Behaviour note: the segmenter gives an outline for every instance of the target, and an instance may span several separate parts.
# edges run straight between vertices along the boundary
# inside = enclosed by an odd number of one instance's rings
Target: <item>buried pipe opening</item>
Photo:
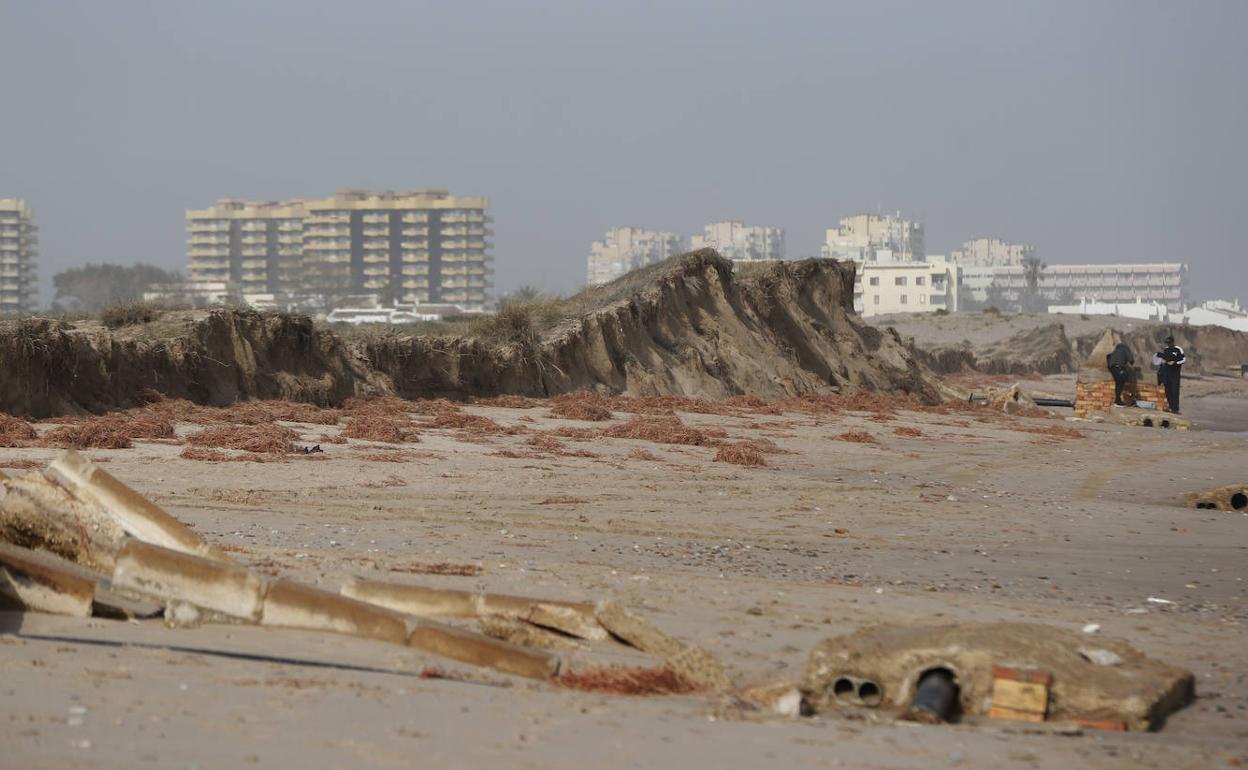
[[[907,719],[932,724],[955,721],[960,716],[959,687],[956,680],[956,675],[948,668],[938,667],[925,670],[919,677],[914,696],[906,715]]]
[[[1169,420],[1162,420],[1161,425],[1162,428],[1170,428],[1171,424]]]
[[[1237,510],[1241,510],[1248,507],[1248,495],[1244,491],[1240,491],[1233,494],[1230,499],[1230,503],[1233,509]]]
[[[859,683],[857,693],[858,697],[864,705],[871,707],[876,707],[882,702],[882,694],[880,686],[876,682],[869,680],[864,680]]]
[[[842,676],[837,678],[833,684],[833,695],[838,699],[844,699],[853,695],[856,689],[854,683],[850,678]]]
[[[1143,418],[1143,425],[1146,427],[1153,427],[1153,420],[1150,418]]]

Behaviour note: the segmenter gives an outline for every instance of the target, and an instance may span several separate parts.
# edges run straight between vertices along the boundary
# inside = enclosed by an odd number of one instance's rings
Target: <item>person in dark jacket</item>
[[[1131,349],[1124,343],[1120,342],[1107,357],[1107,365],[1115,384],[1115,406],[1126,406],[1122,400],[1122,393],[1130,375],[1131,370],[1134,364],[1134,358]]]
[[[1167,337],[1165,341],[1166,347],[1161,352],[1162,363],[1160,369],[1168,405],[1168,411],[1177,415],[1180,411],[1179,407],[1180,395],[1181,369],[1186,360],[1184,348],[1175,345],[1174,337]]]

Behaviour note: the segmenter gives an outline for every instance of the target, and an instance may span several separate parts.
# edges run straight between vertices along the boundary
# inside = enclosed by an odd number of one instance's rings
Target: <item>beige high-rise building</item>
[[[457,198],[442,190],[423,190],[401,193],[348,190],[329,199],[304,201],[307,211],[303,244],[304,267],[316,290],[331,291],[345,286],[351,294],[392,292],[396,300],[403,302],[453,303],[477,309],[486,303],[493,273],[487,238],[491,234],[486,198]]]
[[[376,293],[402,303],[454,303],[471,310],[487,303],[492,273],[486,198],[456,198],[444,190],[423,190],[405,193],[348,190],[326,199],[263,203],[224,200],[209,209],[187,211],[191,281],[206,283],[225,282],[245,294],[307,293],[330,297]]]
[[[36,286],[36,257],[37,229],[33,220],[33,212],[24,200],[15,198],[0,198],[0,314],[27,313],[33,309]]]
[[[743,222],[728,220],[705,225],[703,235],[694,235],[691,240],[691,249],[713,248],[723,257],[736,261],[749,261],[785,259],[785,234],[783,228],[764,226],[747,226]]]
[[[951,259],[964,266],[997,266],[1022,265],[1024,261],[1035,256],[1035,249],[1031,245],[1019,243],[1009,243],[996,238],[981,237],[963,242],[961,249],[952,252]]]
[[[608,230],[604,239],[592,242],[590,254],[587,260],[587,280],[590,285],[607,283],[631,271],[663,260],[685,251],[685,239],[679,235],[671,232],[652,231],[634,227],[617,227]]]
[[[187,211],[189,270],[191,281],[198,284],[227,283],[243,294],[273,294],[297,289],[300,272],[304,211],[302,202],[250,202],[223,198],[210,208]]]
[[[924,233],[922,224],[903,219],[898,215],[859,214],[841,220],[838,228],[827,228],[821,252],[822,257],[861,262],[922,262],[925,257]]]

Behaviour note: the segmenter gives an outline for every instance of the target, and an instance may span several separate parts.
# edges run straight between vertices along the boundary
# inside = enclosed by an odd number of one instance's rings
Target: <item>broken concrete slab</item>
[[[0,482],[6,494],[0,501],[0,540],[37,551],[46,551],[104,574],[111,573],[116,553],[125,539],[125,532],[111,517],[96,505],[82,502],[58,484],[37,472],[29,472]]]
[[[347,582],[341,589],[342,595],[418,617],[482,617],[488,615],[503,615],[520,618],[588,640],[606,640],[607,634],[594,618],[594,608],[592,604],[498,594],[493,594],[392,583],[357,578]]]
[[[238,565],[213,560],[132,539],[119,551],[111,582],[115,589],[135,592],[144,596],[164,600],[175,599],[240,620],[253,623],[259,621],[266,588],[264,579]]]
[[[1228,485],[1208,490],[1188,493],[1184,498],[1184,505],[1192,508],[1242,512],[1248,511],[1248,483]]]
[[[614,636],[642,651],[662,659],[667,667],[694,684],[713,691],[723,691],[731,688],[732,682],[722,664],[706,650],[662,632],[654,625],[615,602],[601,602],[596,607],[595,616],[604,628]]]
[[[45,472],[47,476],[60,484],[79,500],[97,506],[109,515],[131,536],[144,542],[218,561],[229,561],[224,552],[203,540],[198,534],[143,496],[74,451],[70,450],[50,464]]]
[[[1124,642],[1098,638],[1098,646],[1117,654],[1123,662],[1115,666],[1099,666],[1080,656],[1079,649],[1086,645],[1086,638],[1079,633],[1049,626],[1019,623],[989,623],[936,626],[876,625],[820,643],[811,653],[802,685],[817,711],[836,705],[835,689],[841,680],[853,677],[872,680],[881,687],[881,705],[904,709],[913,697],[917,683],[925,673],[942,669],[952,673],[959,688],[959,704],[964,715],[986,714],[992,706],[993,669],[998,666],[1041,671],[1052,677],[1048,715],[1051,720],[1092,720],[1125,722],[1133,731],[1157,728],[1168,714],[1186,704],[1195,695],[1192,673],[1151,659]]]
[[[156,617],[162,613],[164,607],[159,603],[140,600],[120,595],[111,589],[111,581],[103,574],[49,552],[24,548],[0,540],[0,562],[17,560],[38,565],[44,569],[68,575],[79,580],[91,583],[94,587],[90,614],[96,617],[119,619],[136,619]],[[39,611],[55,611],[31,605],[28,609]]]
[[[1116,407],[1100,413],[1108,419],[1119,424],[1141,427],[1187,431],[1191,429],[1192,424],[1190,420],[1179,415],[1163,411],[1133,407]]]
[[[265,626],[335,632],[404,645],[409,635],[408,623],[402,614],[370,604],[288,580],[277,580],[270,585],[264,598],[259,622]]]
[[[0,542],[0,604],[22,610],[80,617],[91,617],[96,585],[91,578],[60,566],[49,560],[39,558],[37,553]]]
[[[504,641],[473,632],[451,627],[433,621],[421,620],[417,622],[408,641],[409,646],[452,659],[478,666],[488,667],[502,672],[535,679],[550,679],[558,675],[561,665],[561,658],[553,653],[529,649]]]
[[[568,652],[577,650],[580,646],[572,638],[515,617],[503,615],[484,615],[477,620],[480,628],[485,635],[524,647]]]

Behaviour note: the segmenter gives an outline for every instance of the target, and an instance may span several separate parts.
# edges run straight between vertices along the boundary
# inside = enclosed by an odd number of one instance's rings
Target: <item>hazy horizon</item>
[[[563,2],[423,5],[397,2],[23,2],[0,0],[0,64],[9,74],[0,124],[0,197],[26,198],[40,227],[40,303],[47,304],[52,273],[89,262],[145,262],[185,271],[185,212],[224,197],[267,199],[328,196],[340,188],[403,189],[434,187],[489,199],[494,222],[495,295],[525,283],[564,292],[582,285],[589,245],[613,225],[637,225],[691,234],[715,219],[784,226],[790,257],[817,255],[824,228],[858,211],[898,211],[925,223],[928,253],[948,253],[964,240],[984,234],[1033,244],[1045,262],[1185,261],[1191,265],[1192,298],[1248,297],[1248,268],[1233,224],[1248,211],[1245,152],[1248,3],[1057,2],[685,3],[606,4]]]

